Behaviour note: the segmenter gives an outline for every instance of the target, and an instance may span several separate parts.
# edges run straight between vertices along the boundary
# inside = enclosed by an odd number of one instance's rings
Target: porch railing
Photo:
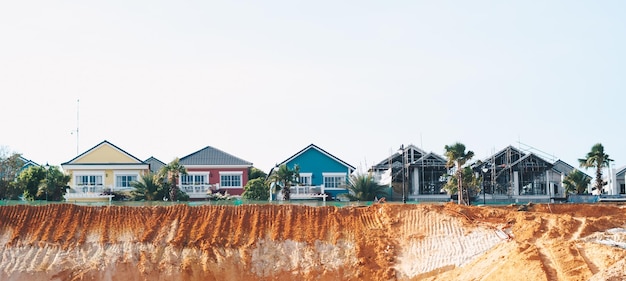
[[[78,193],[102,193],[111,192],[111,188],[110,186],[100,185],[78,185],[74,187],[75,192]]]
[[[189,194],[192,193],[201,193],[206,194],[209,190],[213,190],[214,191],[219,189],[219,184],[198,184],[196,185],[181,185],[180,188],[183,191]]]
[[[321,186],[292,186],[290,189],[290,193],[293,194],[322,194],[324,193],[324,189],[323,185],[319,185]]]

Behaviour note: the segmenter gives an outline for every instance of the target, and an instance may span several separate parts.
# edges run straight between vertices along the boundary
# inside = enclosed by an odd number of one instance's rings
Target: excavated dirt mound
[[[0,206],[0,280],[508,280],[625,280],[626,212],[620,205],[576,205],[570,204],[493,207],[465,207],[452,204],[440,205],[426,205],[376,204],[369,207],[313,207],[290,205],[262,205],[190,207],[185,205],[165,207],[89,207],[66,204],[41,206]]]

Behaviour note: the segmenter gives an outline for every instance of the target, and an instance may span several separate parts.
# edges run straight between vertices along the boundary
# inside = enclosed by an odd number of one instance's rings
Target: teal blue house
[[[338,200],[337,195],[348,192],[348,190],[342,186],[347,182],[348,178],[355,170],[353,166],[340,159],[315,145],[311,144],[277,165],[269,172],[270,176],[275,169],[284,164],[290,169],[294,169],[296,165],[299,167],[300,175],[297,185],[291,188],[291,200],[319,199],[330,200]]]

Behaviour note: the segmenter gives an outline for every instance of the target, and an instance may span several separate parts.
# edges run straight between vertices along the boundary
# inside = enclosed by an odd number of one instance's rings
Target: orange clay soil
[[[366,207],[313,207],[290,205],[262,205],[189,207],[185,205],[166,207],[89,207],[66,204],[41,206],[0,206],[0,280],[508,280],[625,280],[626,211],[619,205],[582,205],[570,204],[491,207],[466,207],[453,204],[437,205],[406,205],[385,203]]]

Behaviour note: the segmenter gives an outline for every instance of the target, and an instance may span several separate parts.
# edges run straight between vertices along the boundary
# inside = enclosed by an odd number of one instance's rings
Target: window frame
[[[325,189],[345,189],[341,187],[341,186],[346,183],[347,178],[347,174],[345,173],[322,173],[323,177],[323,185]],[[327,185],[329,181],[327,180],[331,178],[335,179],[339,179],[335,183],[334,182],[332,187]]]
[[[308,186],[313,186],[312,179],[312,173],[300,173],[299,176],[298,183],[299,185]],[[301,181],[304,179],[306,179],[307,183],[305,184]]]
[[[115,173],[114,176],[114,185],[116,189],[132,188],[131,182],[136,181],[139,179],[139,174],[137,173]],[[120,185],[120,181],[119,177],[134,177],[134,180],[129,180],[127,184],[129,185],[125,186]]]
[[[221,189],[239,189],[243,188],[243,172],[241,171],[227,171],[223,172],[219,172],[220,183],[219,181],[220,190]],[[224,185],[223,183],[225,182],[223,177],[238,177],[239,185]],[[232,179],[226,181],[226,182],[233,181]]]

